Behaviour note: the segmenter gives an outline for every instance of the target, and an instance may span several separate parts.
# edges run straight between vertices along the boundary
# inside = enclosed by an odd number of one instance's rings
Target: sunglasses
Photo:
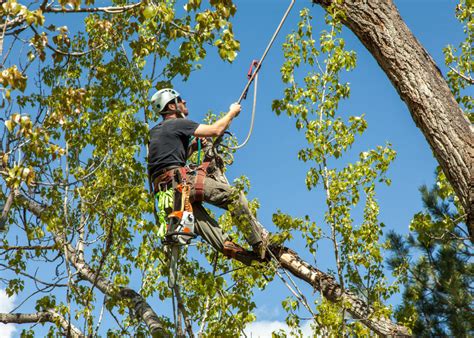
[[[177,98],[177,102],[183,102],[183,98],[182,100],[181,96],[178,96]]]

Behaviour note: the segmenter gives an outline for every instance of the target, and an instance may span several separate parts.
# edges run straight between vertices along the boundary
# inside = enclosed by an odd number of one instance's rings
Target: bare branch
[[[190,337],[194,337],[194,336],[192,328],[192,322],[190,321],[188,313],[185,307],[180,293],[179,286],[175,284],[175,294],[177,299],[178,307],[179,310],[182,314],[184,319],[185,327],[186,330],[189,336]]]
[[[35,281],[35,283],[39,283],[44,285],[48,287],[65,287],[69,286],[67,284],[55,283],[51,283],[43,281],[34,276],[33,276],[21,271],[15,273],[22,275],[31,279]],[[15,269],[1,263],[0,262],[0,267],[2,267],[5,269],[7,269],[15,272]]]
[[[51,310],[34,313],[13,313],[9,314],[5,313],[0,313],[0,323],[8,324],[11,323],[21,324],[34,323],[42,323],[49,322],[54,323],[60,325],[62,329],[68,331],[68,337],[79,338],[85,337],[85,335],[77,328],[71,324],[61,315],[51,309]]]
[[[6,30],[6,31],[10,31],[12,29],[17,27],[22,24],[26,21],[26,17],[24,16],[18,16],[12,20],[7,20],[5,24]]]
[[[335,302],[341,301],[351,305],[346,309],[355,319],[359,319],[368,327],[375,332],[383,336],[410,336],[406,328],[390,321],[390,319],[381,317],[375,319],[373,315],[374,312],[371,306],[367,304],[357,296],[346,290],[343,290],[336,282],[333,277],[326,274],[304,261],[292,250],[285,248],[277,248],[271,251],[276,256],[283,267],[294,275],[310,284],[330,301]]]
[[[7,15],[7,20],[5,20],[5,23],[4,23],[0,38],[0,57],[3,53],[3,47],[4,37],[6,32],[8,17]]]
[[[0,253],[0,255],[8,251],[18,250],[22,251],[23,250],[52,250],[57,249],[57,247],[53,245],[49,246],[33,245],[29,246],[1,246],[0,249],[4,251]]]
[[[361,320],[365,325],[376,333],[381,336],[410,336],[408,329],[391,321],[389,318],[375,316],[374,308],[356,295],[342,288],[333,277],[323,272],[304,261],[293,251],[287,248],[275,246],[269,249],[274,257],[281,265],[285,269],[297,277],[303,280],[309,284],[322,294],[325,298],[332,302],[342,302],[348,305],[347,311],[356,319]],[[218,163],[222,163],[222,159],[218,159],[214,158],[215,168],[213,175],[218,181],[228,181]],[[208,148],[209,152],[205,152],[208,160],[212,153],[212,148]],[[263,227],[259,231],[266,231]]]
[[[143,3],[140,1],[140,2],[133,4],[122,6],[97,7],[93,8],[85,8],[71,9],[67,9],[63,7],[48,7],[44,9],[44,13],[87,13],[102,12],[114,14],[122,13],[137,7]]]
[[[470,84],[474,84],[474,79],[465,75],[456,69],[452,67],[450,67],[450,69],[466,81]]]

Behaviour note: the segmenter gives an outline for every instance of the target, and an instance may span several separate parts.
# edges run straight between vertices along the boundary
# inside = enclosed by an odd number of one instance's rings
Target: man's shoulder
[[[187,125],[192,124],[198,124],[198,123],[192,120],[185,118],[179,118],[174,120],[173,121],[177,124]]]
[[[151,131],[155,132],[161,130],[173,130],[184,129],[182,128],[188,129],[189,127],[194,128],[198,128],[196,127],[200,124],[192,120],[180,118],[176,118],[178,119],[171,119],[163,121],[162,121],[157,125],[152,128]]]
[[[199,125],[200,124],[196,122],[188,119],[183,118],[179,118],[179,119],[172,120],[172,122],[170,122],[170,126],[172,129],[187,130],[196,129]]]

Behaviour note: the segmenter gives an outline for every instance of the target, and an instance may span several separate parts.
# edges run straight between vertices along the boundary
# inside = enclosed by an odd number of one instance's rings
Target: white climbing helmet
[[[180,95],[178,92],[173,89],[169,88],[165,88],[158,91],[152,96],[151,101],[152,107],[155,112],[161,114],[165,113],[164,109],[166,105],[170,102],[174,100],[177,106],[177,104],[178,100],[177,100]]]

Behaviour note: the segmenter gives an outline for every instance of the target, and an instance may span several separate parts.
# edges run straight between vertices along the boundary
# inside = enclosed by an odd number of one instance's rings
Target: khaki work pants
[[[252,246],[262,241],[260,233],[261,226],[253,215],[249,208],[248,203],[243,194],[227,184],[219,182],[212,178],[206,176],[204,182],[204,201],[225,210],[229,210],[239,230],[243,232],[248,243]],[[217,221],[211,217],[204,207],[201,202],[193,202],[192,206],[195,219],[195,233],[199,235],[216,249],[221,252],[223,252],[224,242],[230,239],[229,235],[224,233]],[[187,181],[191,186],[190,200],[193,201],[195,194],[194,184],[196,175],[192,172],[187,174]],[[175,175],[175,180],[178,180],[178,175]]]

